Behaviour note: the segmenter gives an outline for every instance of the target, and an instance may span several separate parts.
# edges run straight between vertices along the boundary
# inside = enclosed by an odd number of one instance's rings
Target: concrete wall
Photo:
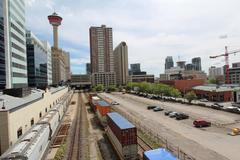
[[[17,136],[17,132],[20,127],[22,127],[22,134],[23,134],[28,130],[30,129],[31,125],[31,119],[34,119],[34,123],[38,122],[40,118],[38,114],[42,113],[42,117],[50,110],[50,106],[53,107],[53,105],[57,103],[60,99],[62,97],[68,92],[68,88],[65,88],[61,90],[52,94],[52,93],[48,91],[44,93],[44,98],[40,100],[29,105],[19,109],[12,112],[11,111],[4,114],[7,114],[8,114],[8,123],[5,122],[0,119],[0,127],[1,125],[0,134],[1,139],[8,139],[8,145],[4,144],[1,143],[2,154],[9,146],[10,146],[16,142],[18,138]],[[7,137],[5,132],[2,128],[9,128],[9,133]],[[47,112],[44,110],[47,109]],[[1,113],[3,114],[5,113],[3,112]],[[3,115],[4,116],[6,117],[6,115]],[[1,116],[2,119],[2,115]]]

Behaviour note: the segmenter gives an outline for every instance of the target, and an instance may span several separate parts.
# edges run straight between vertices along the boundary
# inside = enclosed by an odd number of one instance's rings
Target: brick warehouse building
[[[193,87],[194,92],[195,92],[199,99],[200,98],[205,98],[209,100],[210,101],[220,102],[224,102],[233,101],[234,97],[234,92],[239,91],[240,87],[238,86],[230,86],[224,85],[220,86],[214,85],[204,85],[200,86],[197,86]]]
[[[184,94],[191,90],[192,90],[193,87],[202,85],[206,82],[205,81],[204,79],[192,79],[188,80],[170,80],[158,81],[161,83],[166,84],[172,86],[177,89],[182,93]]]

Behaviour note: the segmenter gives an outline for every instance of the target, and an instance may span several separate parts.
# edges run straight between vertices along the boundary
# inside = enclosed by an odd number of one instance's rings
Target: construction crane
[[[225,83],[225,84],[229,84],[230,82],[229,67],[229,55],[239,53],[240,52],[240,48],[239,50],[236,50],[228,52],[228,49],[226,45],[225,48],[225,53],[223,54],[218,55],[214,56],[210,56],[211,60],[212,58],[225,57],[226,74]]]

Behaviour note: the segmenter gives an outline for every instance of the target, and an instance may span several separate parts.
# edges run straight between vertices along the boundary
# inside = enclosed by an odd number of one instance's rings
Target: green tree
[[[115,85],[110,85],[107,89],[109,90],[107,91],[114,92],[117,90],[117,89]]]
[[[193,102],[191,101],[197,99],[197,98],[196,94],[192,91],[191,91],[189,92],[185,95],[185,97],[188,101],[189,103]]]
[[[170,92],[170,93],[172,97],[177,98],[181,97],[181,94],[179,90],[174,88],[172,88]]]
[[[97,85],[94,87],[97,92],[103,91],[104,87],[102,84],[98,84],[100,85]]]
[[[208,83],[213,84],[217,84],[218,82],[216,79],[212,78],[213,79],[209,79],[208,82]]]

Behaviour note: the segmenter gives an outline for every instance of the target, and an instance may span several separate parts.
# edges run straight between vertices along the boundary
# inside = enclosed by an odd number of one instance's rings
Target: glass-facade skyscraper
[[[32,32],[28,31],[27,32],[27,59],[28,79],[28,86],[31,87],[38,87],[43,88],[47,86],[48,84],[48,71],[47,67],[48,63],[48,52],[44,45],[44,43],[37,38]]]
[[[201,71],[202,70],[201,65],[201,58],[200,57],[196,57],[192,59],[192,64],[194,65],[194,69],[198,71]]]
[[[174,64],[173,57],[171,56],[167,56],[165,60],[165,70],[168,69],[169,69],[174,66]]]
[[[4,89],[6,85],[6,71],[5,54],[5,50],[4,33],[4,16],[3,5],[3,1],[0,1],[0,89]]]
[[[4,47],[4,56],[0,56],[2,60],[5,59],[5,67],[1,66],[1,71],[2,73],[4,69],[5,71],[5,75],[7,76],[1,76],[1,84],[0,82],[1,88],[15,88],[26,87],[27,85],[27,64],[26,49],[25,16],[25,1],[23,0],[1,0],[0,4],[1,4],[0,16],[2,13],[3,21],[4,38],[0,40],[4,40],[4,45],[0,47]],[[2,32],[2,29],[0,29],[0,32]],[[5,81],[4,83],[4,79],[5,77]]]

